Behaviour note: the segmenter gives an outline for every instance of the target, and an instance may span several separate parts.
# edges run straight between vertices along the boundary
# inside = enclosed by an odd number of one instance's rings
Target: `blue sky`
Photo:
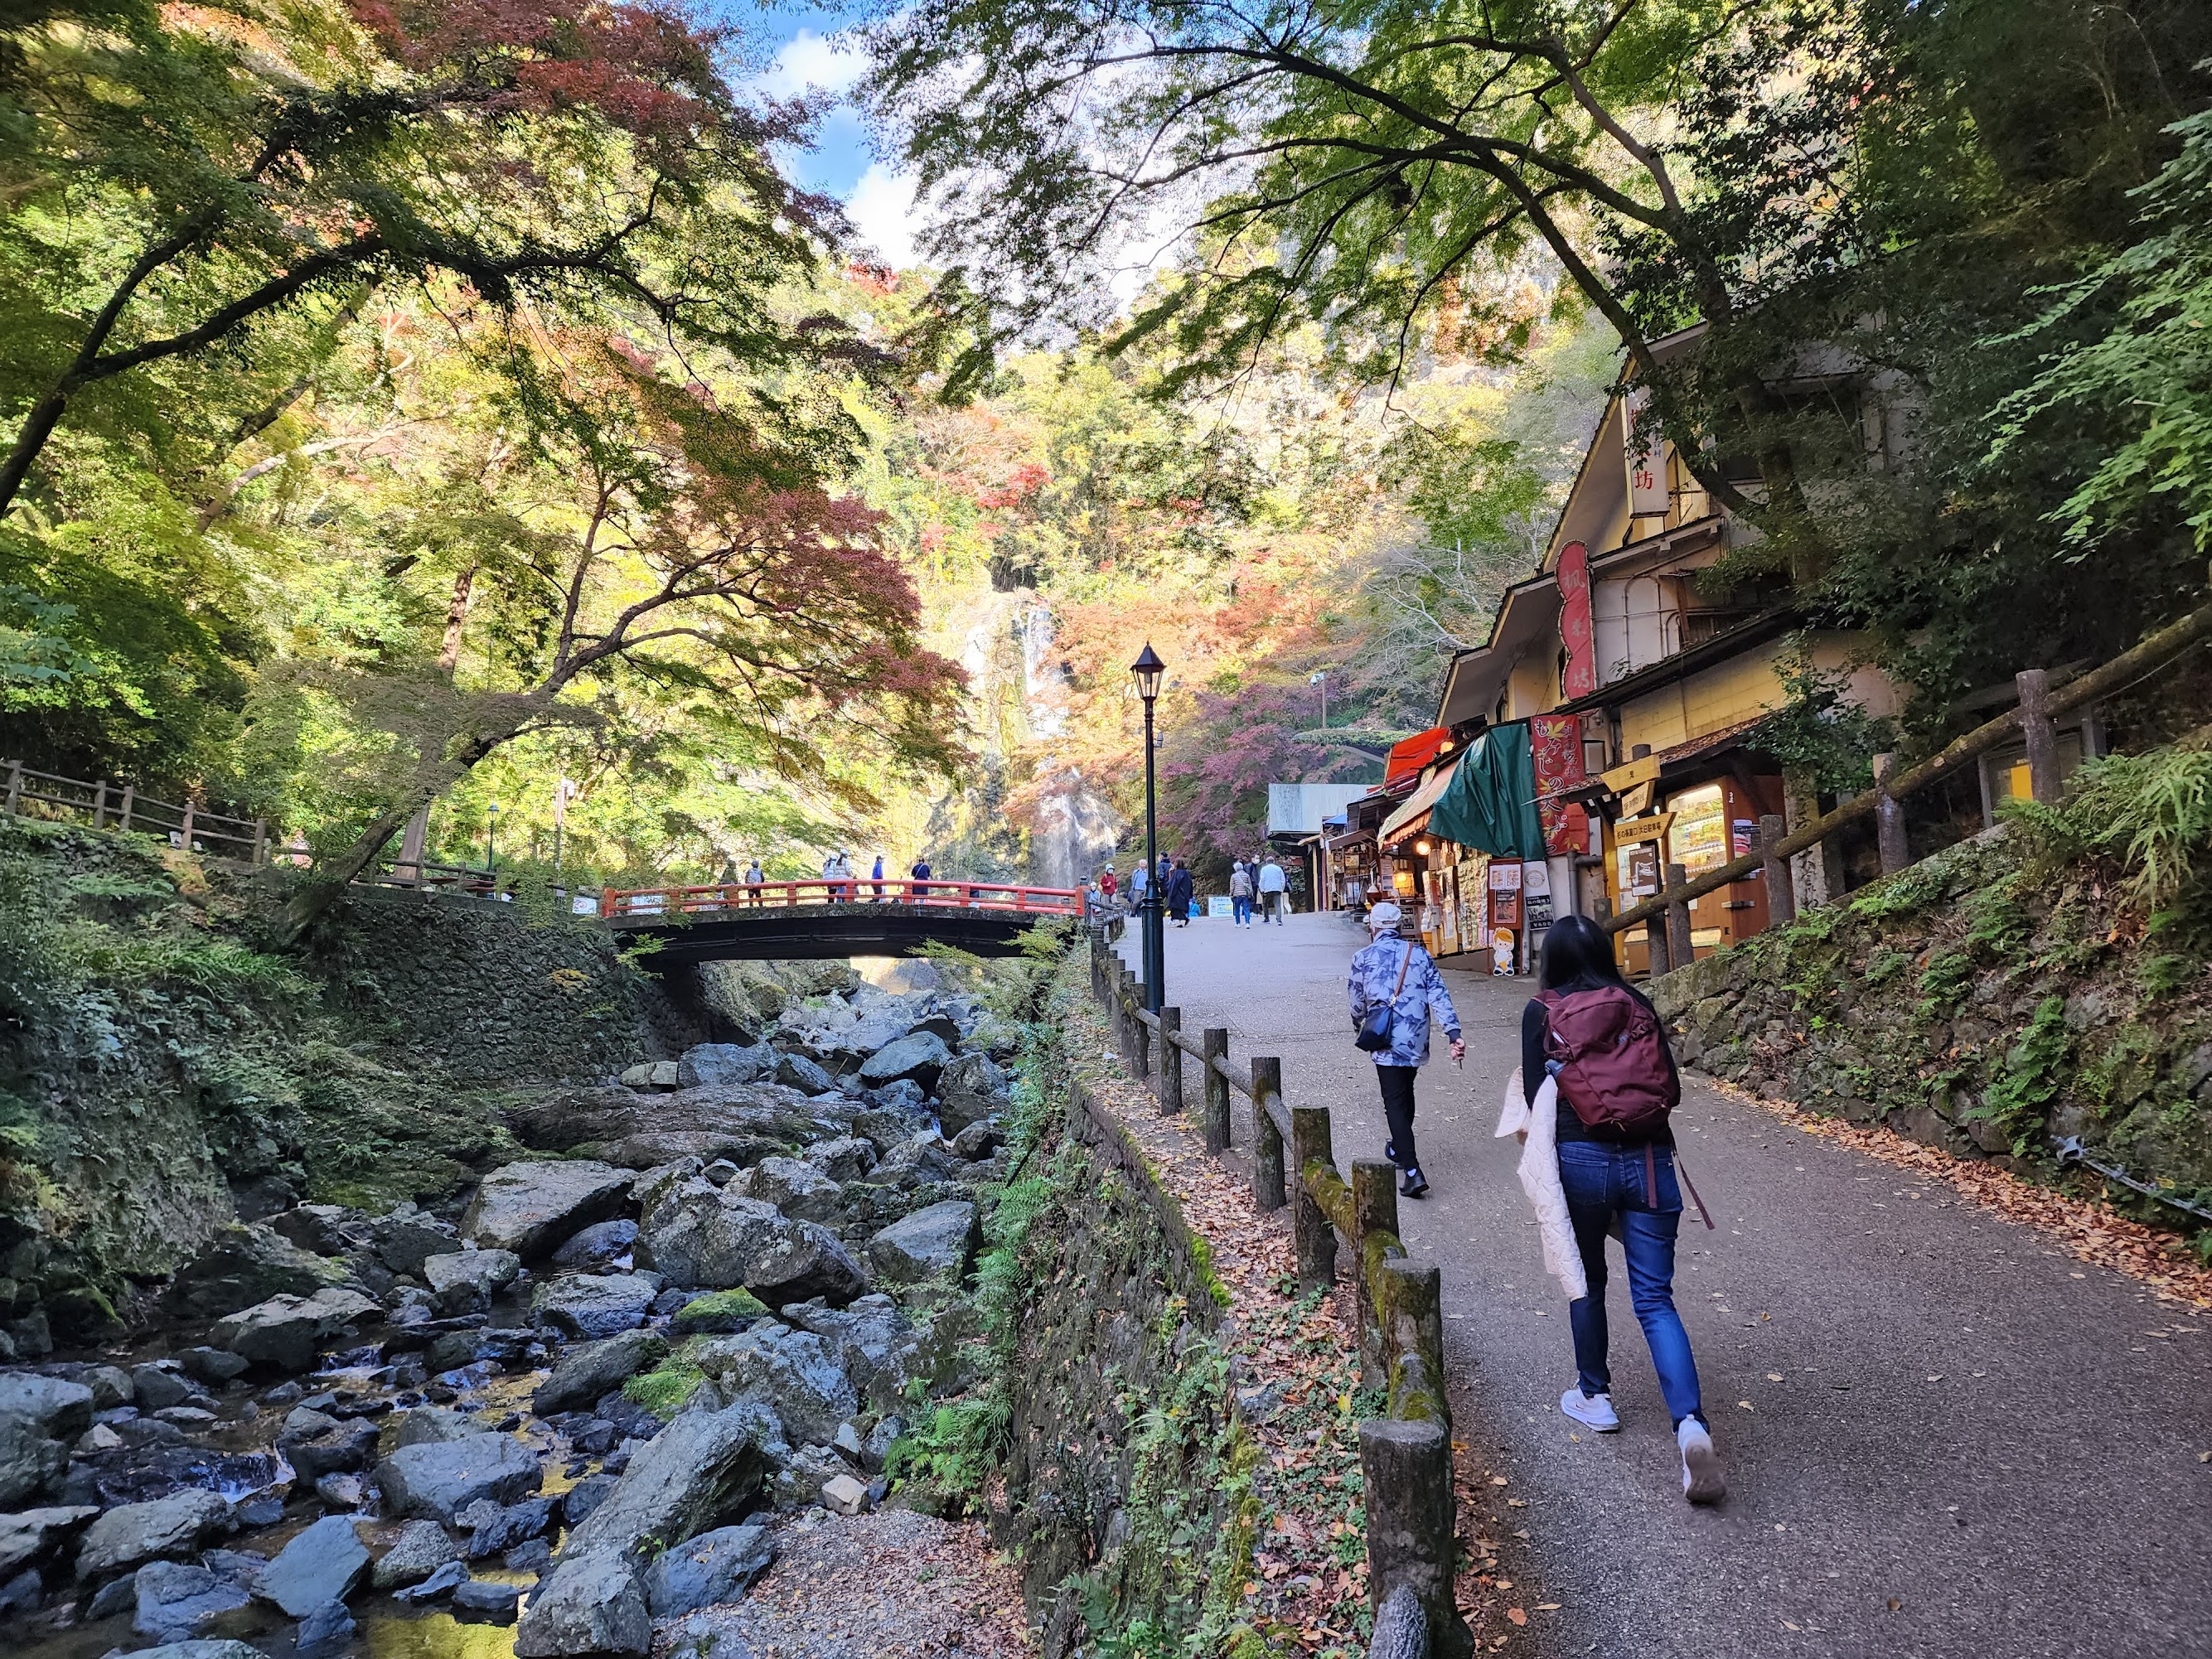
[[[873,155],[865,124],[856,109],[842,105],[821,122],[817,149],[781,157],[795,181],[842,199],[864,238],[895,265],[912,262],[914,220],[912,191],[898,171]],[[786,97],[814,87],[842,93],[857,79],[862,62],[857,54],[836,49],[836,36],[862,15],[859,6],[760,5],[747,0],[707,0],[708,13],[742,29],[755,55],[772,60],[754,82]]]

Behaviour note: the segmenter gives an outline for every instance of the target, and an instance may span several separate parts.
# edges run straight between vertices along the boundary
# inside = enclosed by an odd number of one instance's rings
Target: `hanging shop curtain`
[[[1545,836],[1537,806],[1533,758],[1528,723],[1519,721],[1485,730],[1454,770],[1449,784],[1431,810],[1430,828],[1436,835],[1498,858],[1537,860],[1546,857]]]

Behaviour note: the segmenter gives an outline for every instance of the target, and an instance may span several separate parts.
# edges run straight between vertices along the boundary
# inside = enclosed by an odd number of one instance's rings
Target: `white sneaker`
[[[1686,1498],[1691,1503],[1707,1504],[1716,1502],[1725,1494],[1725,1484],[1720,1470],[1717,1451],[1708,1429],[1694,1418],[1686,1418],[1678,1428],[1678,1440],[1683,1463],[1683,1487]]]
[[[1565,1415],[1600,1432],[1618,1431],[1620,1421],[1607,1395],[1587,1396],[1577,1387],[1564,1393],[1560,1398],[1560,1409]]]

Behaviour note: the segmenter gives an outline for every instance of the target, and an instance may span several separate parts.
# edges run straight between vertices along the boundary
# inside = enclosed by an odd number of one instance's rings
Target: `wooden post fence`
[[[1397,1169],[1387,1161],[1355,1159],[1348,1182],[1336,1167],[1328,1109],[1286,1105],[1279,1057],[1253,1056],[1242,1074],[1230,1061],[1227,1030],[1206,1027],[1195,1041],[1183,1029],[1180,1009],[1144,1010],[1142,988],[1118,956],[1094,940],[1093,984],[1114,1023],[1120,1048],[1134,1077],[1152,1082],[1163,1111],[1179,1111],[1184,1100],[1182,1060],[1187,1055],[1199,1061],[1203,1087],[1203,1133],[1209,1155],[1227,1152],[1234,1137],[1229,1096],[1241,1092],[1253,1103],[1253,1201],[1262,1212],[1289,1206],[1300,1286],[1311,1294],[1334,1286],[1340,1242],[1351,1250],[1352,1299],[1364,1384],[1384,1390],[1385,1416],[1359,1425],[1371,1602],[1377,1618],[1369,1659],[1465,1659],[1473,1640],[1452,1600],[1455,1510],[1438,1269],[1410,1261],[1399,1234]]]
[[[1789,860],[1778,854],[1778,849],[1786,833],[1786,820],[1782,814],[1766,814],[1759,819],[1759,833],[1769,909],[1770,925],[1781,925],[1795,919],[1796,896]]]
[[[1180,1115],[1184,1107],[1184,1088],[1183,1051],[1177,1040],[1181,1034],[1181,1009],[1164,1006],[1158,1015],[1161,1042],[1158,1060],[1158,1097],[1162,1113]]]
[[[1677,965],[1686,965],[1693,960],[1694,953],[1688,900],[1681,895],[1688,884],[1688,872],[1683,864],[1671,862],[1666,866],[1666,890],[1668,900],[1665,923],[1669,961]]]
[[[2063,780],[2060,767],[2056,729],[2050,713],[2050,690],[2047,672],[2039,669],[2021,671],[2014,678],[2019,702],[2017,713],[2025,745],[2032,799],[2040,804],[2057,804],[2063,792]]]
[[[1848,824],[1878,812],[1882,800],[1899,800],[1988,750],[2014,740],[2022,732],[2020,711],[2008,710],[1952,740],[1945,748],[1903,771],[1887,773],[1878,786],[1800,825],[1771,848],[1764,847],[1700,874],[1679,896],[1691,900],[1755,874],[1770,857],[1786,859],[1815,848]],[[2136,683],[2212,636],[2212,605],[2207,604],[2148,636],[2126,652],[2051,691],[2044,712],[2050,718],[2097,702]],[[1662,913],[1668,894],[1625,908],[1603,924],[1616,933]]]

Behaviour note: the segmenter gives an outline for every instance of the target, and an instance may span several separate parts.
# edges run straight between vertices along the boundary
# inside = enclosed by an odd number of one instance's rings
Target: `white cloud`
[[[780,98],[793,98],[814,88],[842,94],[855,85],[866,70],[866,59],[837,37],[825,37],[809,28],[803,28],[780,49],[772,65],[755,82],[763,91]]]
[[[921,222],[913,179],[879,161],[871,163],[846,198],[846,210],[861,238],[887,264],[896,269],[909,269],[918,262],[916,238]]]

